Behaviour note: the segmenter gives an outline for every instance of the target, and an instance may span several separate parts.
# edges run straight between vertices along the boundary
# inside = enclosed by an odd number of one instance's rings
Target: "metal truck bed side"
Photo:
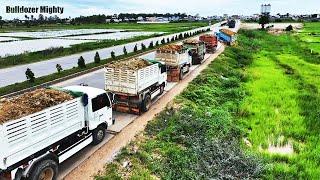
[[[158,82],[160,77],[159,76],[159,68],[158,64],[154,64],[138,70],[118,69],[105,67],[105,90],[115,93],[121,93],[125,94],[136,95],[140,92],[154,84]]]
[[[16,120],[10,121],[0,125],[0,169],[5,169],[14,164],[53,144],[58,141],[76,132],[84,127],[84,108],[80,97],[72,100],[46,109],[41,111]]]

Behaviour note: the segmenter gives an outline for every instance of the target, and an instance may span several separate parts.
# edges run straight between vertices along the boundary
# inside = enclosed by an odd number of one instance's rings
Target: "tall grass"
[[[262,154],[266,162],[268,168],[264,178],[271,179],[317,179],[320,175],[319,157],[320,151],[318,144],[320,125],[319,121],[320,117],[320,101],[319,94],[320,80],[317,76],[320,74],[319,55],[311,53],[305,49],[307,45],[292,34],[285,34],[278,36],[274,36],[260,31],[256,37],[260,45],[260,50],[254,54],[254,60],[252,65],[246,70],[248,74],[248,82],[243,86],[247,91],[248,96],[244,100],[241,105],[241,118],[239,122],[240,127],[244,129],[249,140],[252,144],[252,148],[248,149],[259,154]],[[286,154],[272,153],[268,150],[271,144],[280,147],[288,143],[293,145],[293,154]]]

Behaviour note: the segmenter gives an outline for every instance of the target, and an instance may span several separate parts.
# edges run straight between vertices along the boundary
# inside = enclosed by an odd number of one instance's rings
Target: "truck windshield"
[[[110,102],[108,97],[107,94],[102,94],[92,99],[92,111],[94,112],[99,110],[105,107],[110,107]]]

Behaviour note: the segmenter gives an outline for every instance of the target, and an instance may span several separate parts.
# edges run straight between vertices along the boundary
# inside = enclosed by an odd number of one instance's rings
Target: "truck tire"
[[[33,169],[28,179],[33,180],[55,180],[57,179],[58,171],[58,164],[56,161],[49,159],[41,161],[40,162],[36,164],[36,165]]]
[[[92,144],[95,145],[99,144],[100,143],[104,140],[106,133],[106,128],[102,126],[98,126],[97,128],[93,130],[92,137],[93,135],[93,140]]]
[[[180,70],[179,76],[179,80],[182,80],[184,75],[182,68]]]
[[[146,95],[142,103],[142,107],[141,108],[142,112],[146,112],[150,109],[151,105],[151,98],[150,94],[146,94]]]
[[[159,95],[162,95],[164,93],[165,85],[163,84],[162,83],[160,87],[160,91]]]

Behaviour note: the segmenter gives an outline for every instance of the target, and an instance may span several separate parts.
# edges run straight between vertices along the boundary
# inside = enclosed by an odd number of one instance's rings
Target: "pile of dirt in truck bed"
[[[157,51],[164,52],[169,51],[173,51],[180,52],[182,50],[183,46],[181,45],[167,45],[162,47],[161,47],[157,49]]]
[[[199,40],[195,39],[190,39],[183,41],[183,43],[188,44],[198,44],[199,42]]]
[[[122,61],[115,61],[110,63],[106,65],[106,67],[111,68],[120,69],[137,70],[144,68],[151,65],[151,63],[146,60],[139,58],[133,58],[133,59]]]
[[[52,106],[74,99],[74,97],[68,93],[52,89],[39,89],[34,91],[25,93],[16,97],[9,99],[2,99],[0,102],[0,124],[4,124],[2,123],[12,120],[18,119],[25,116],[38,112]]]

